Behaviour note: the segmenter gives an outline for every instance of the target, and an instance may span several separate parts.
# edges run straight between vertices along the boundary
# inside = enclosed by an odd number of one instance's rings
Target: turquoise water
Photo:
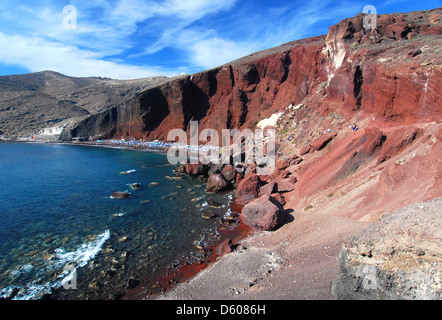
[[[168,265],[195,258],[195,244],[203,244],[210,235],[216,235],[217,219],[202,219],[202,212],[207,205],[205,201],[205,183],[195,178],[184,177],[180,180],[169,179],[165,176],[173,176],[173,166],[167,163],[167,158],[161,154],[97,147],[51,144],[0,144],[0,184],[2,188],[0,195],[0,297],[13,297],[17,299],[36,299],[57,289],[61,292],[61,298],[104,298],[121,294],[135,283],[158,276]],[[59,290],[74,275],[67,266],[75,267],[75,289]],[[110,195],[116,191],[129,191],[132,197],[122,200],[111,199]],[[141,183],[141,188],[135,191],[129,186],[133,183]],[[229,214],[225,203],[218,215]],[[215,195],[219,201],[227,195]],[[129,170],[136,170],[129,174],[120,173]]]

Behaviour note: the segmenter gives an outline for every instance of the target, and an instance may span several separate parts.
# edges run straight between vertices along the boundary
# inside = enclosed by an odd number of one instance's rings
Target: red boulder
[[[206,189],[208,192],[212,192],[223,191],[227,189],[229,185],[228,181],[225,178],[222,174],[212,174],[208,179]]]
[[[243,222],[255,229],[265,231],[273,230],[281,226],[284,222],[286,218],[286,214],[284,210],[282,205],[274,198],[270,196],[264,196],[247,204],[243,209],[241,213],[241,217]]]
[[[245,195],[252,194],[256,196],[258,196],[260,191],[261,180],[260,179],[257,175],[253,173],[248,173],[245,178],[241,180],[237,187],[236,192],[236,197],[240,197]]]

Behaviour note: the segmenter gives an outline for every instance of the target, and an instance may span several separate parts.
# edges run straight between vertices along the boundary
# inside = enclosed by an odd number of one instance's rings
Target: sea
[[[167,270],[183,263],[192,264],[199,259],[201,248],[218,236],[219,219],[204,218],[202,213],[208,208],[207,198],[211,196],[218,205],[214,209],[217,217],[230,215],[229,202],[232,195],[228,193],[209,195],[205,192],[205,181],[188,175],[176,178],[173,172],[175,166],[169,164],[165,154],[124,149],[64,144],[1,143],[0,151],[0,299],[32,300],[53,297],[60,299],[114,299],[122,296],[130,289],[152,281],[164,275]],[[117,191],[130,193],[130,197],[122,200],[111,198],[112,193]],[[141,187],[133,189],[130,185],[136,183]]]

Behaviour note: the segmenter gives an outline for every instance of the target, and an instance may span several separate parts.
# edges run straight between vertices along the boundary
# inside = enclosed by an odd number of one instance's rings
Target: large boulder
[[[308,154],[311,150],[311,146],[309,145],[307,145],[303,147],[299,150],[300,155],[304,155]]]
[[[222,174],[212,174],[208,179],[206,189],[208,192],[212,192],[223,191],[227,189],[229,185],[229,183]]]
[[[269,195],[278,191],[278,186],[274,181],[270,181],[269,183],[265,185],[260,188],[260,196]]]
[[[251,194],[257,196],[259,195],[261,183],[259,176],[252,172],[248,173],[245,178],[240,181],[237,187],[236,192],[236,197],[238,198],[245,195]]]
[[[321,150],[327,146],[333,139],[338,134],[334,133],[333,134],[329,133],[324,135],[310,143],[311,148],[317,151]]]
[[[252,194],[247,194],[237,198],[233,201],[233,205],[237,207],[243,207],[247,204],[257,199],[258,198],[256,195]]]
[[[241,213],[241,217],[244,223],[250,226],[255,229],[265,231],[274,230],[281,226],[284,222],[286,218],[286,213],[282,205],[274,198],[270,196],[266,195],[259,198],[249,203],[243,208]]]
[[[236,175],[236,171],[234,167],[231,165],[227,165],[222,169],[222,173],[226,180],[230,182],[231,182],[235,179]]]
[[[194,176],[207,175],[207,171],[206,166],[200,163],[196,164],[187,164],[186,169],[186,171],[189,175]]]
[[[274,181],[278,188],[271,193],[278,191],[279,192],[289,192],[294,190],[296,181],[296,177],[282,178],[284,177],[277,177]]]
[[[174,172],[177,174],[182,174],[186,173],[187,167],[187,165],[186,164],[182,164],[178,166],[174,169]]]

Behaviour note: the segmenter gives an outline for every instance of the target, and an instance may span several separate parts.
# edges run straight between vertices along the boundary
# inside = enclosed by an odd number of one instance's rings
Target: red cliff
[[[344,20],[330,28],[328,35],[299,40],[253,54],[228,64],[190,76],[183,76],[150,89],[124,104],[90,117],[68,132],[64,136],[129,137],[166,140],[168,132],[173,128],[188,129],[191,120],[199,120],[199,129],[211,128],[219,131],[226,128],[255,129],[258,122],[278,112],[285,113],[278,122],[280,154],[288,158],[302,154],[303,159],[288,168],[296,184],[287,199],[287,205],[296,209],[323,203],[321,192],[329,190],[330,211],[360,219],[373,220],[387,210],[441,195],[441,187],[436,183],[441,177],[441,134],[442,104],[440,92],[442,85],[442,29],[441,18],[442,9],[413,12],[406,14],[389,14],[377,16],[377,29],[369,30],[363,28],[364,14]],[[332,139],[321,137],[322,133],[329,129]],[[349,129],[354,123],[360,129],[355,132]]]

